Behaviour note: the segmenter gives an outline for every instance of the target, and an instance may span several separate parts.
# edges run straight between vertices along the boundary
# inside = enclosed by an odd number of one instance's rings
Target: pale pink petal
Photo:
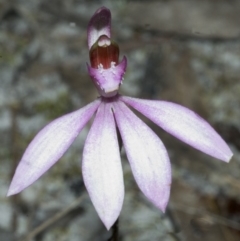
[[[89,74],[91,77],[101,96],[108,97],[114,96],[117,93],[121,83],[122,83],[124,73],[125,73],[127,66],[127,58],[124,56],[122,61],[117,65],[112,65],[112,67],[107,69],[100,68],[96,69],[91,67],[92,66],[87,65]]]
[[[187,108],[177,104],[165,101],[159,101],[143,100],[134,98],[126,97],[121,97],[122,101],[123,101],[134,108],[147,117],[166,131],[183,141],[195,148],[203,152],[221,160],[228,162],[231,158],[233,154],[229,147],[216,131],[203,119],[195,113]]]
[[[139,187],[149,200],[164,212],[169,199],[171,182],[171,169],[168,154],[162,142],[152,130],[143,122],[122,102],[116,102],[114,105],[114,113],[119,130],[121,135],[128,160],[129,160],[134,177]]]
[[[109,39],[111,36],[111,14],[110,10],[104,7],[102,7],[98,9],[92,17],[88,25],[88,46],[90,50],[92,46],[95,42],[96,42],[101,35],[106,35]]]
[[[91,128],[84,146],[83,156],[82,171],[85,184],[97,213],[108,230],[111,227],[118,217],[122,207],[124,195],[124,191],[123,176],[118,142],[113,114],[111,108],[111,103],[108,104],[102,103],[98,110],[93,124]]]
[[[8,191],[8,196],[18,193],[30,185],[35,181],[42,175],[53,165],[59,160],[75,139],[85,125],[93,115],[100,103],[100,98],[92,103],[76,111],[61,117],[53,121],[41,130],[32,141],[29,145],[24,154],[15,172],[12,182]]]

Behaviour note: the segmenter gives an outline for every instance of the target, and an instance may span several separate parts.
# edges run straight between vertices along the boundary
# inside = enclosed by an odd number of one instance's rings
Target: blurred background
[[[107,231],[99,219],[87,194],[82,179],[81,168],[82,148],[90,126],[90,122],[61,160],[35,183],[18,195],[7,198],[6,194],[17,164],[28,144],[41,128],[55,118],[79,108],[94,100],[98,95],[87,73],[88,52],[86,29],[89,20],[98,7],[105,6],[112,10],[112,36],[120,46],[121,56],[126,55],[128,59],[128,68],[121,90],[121,94],[150,99],[168,100],[189,107],[211,123],[227,142],[234,153],[232,160],[227,164],[206,155],[182,143],[163,131],[148,120],[144,119],[163,141],[169,153],[172,165],[173,179],[170,201],[165,214],[158,210],[145,198],[136,185],[123,149],[122,156],[126,194],[119,222],[119,241],[188,241],[192,240],[219,241],[240,241],[240,76],[240,0],[134,0],[130,1],[44,0],[0,0],[0,199],[0,241],[107,241],[111,235],[111,231]]]

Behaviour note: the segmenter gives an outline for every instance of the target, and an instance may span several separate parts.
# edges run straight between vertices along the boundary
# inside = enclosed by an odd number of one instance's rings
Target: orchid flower
[[[109,9],[102,7],[97,10],[90,20],[88,27],[88,43],[90,59],[90,65],[87,66],[89,74],[100,95],[98,99],[78,110],[58,118],[42,129],[28,146],[17,168],[8,192],[8,196],[19,193],[34,182],[60,159],[90,119],[95,116],[84,146],[82,162],[82,173],[84,182],[93,204],[104,225],[109,229],[117,219],[121,211],[124,197],[124,186],[117,130],[118,129],[136,182],[142,192],[153,204],[164,212],[169,199],[171,183],[171,168],[168,154],[164,145],[157,135],[140,119],[135,115],[129,107],[133,108],[148,118],[163,129],[187,144],[211,156],[226,162],[230,160],[233,154],[226,143],[214,129],[204,120],[194,112],[180,105],[165,101],[146,100],[122,96],[118,93],[127,65],[127,60],[125,56],[119,62],[119,47],[111,38],[111,14]]]

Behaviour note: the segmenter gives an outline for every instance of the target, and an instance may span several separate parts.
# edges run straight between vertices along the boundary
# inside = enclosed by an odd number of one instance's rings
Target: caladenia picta
[[[96,100],[82,108],[52,121],[40,131],[28,146],[16,170],[8,192],[8,196],[19,193],[33,183],[61,158],[89,120],[94,116],[94,120],[84,145],[82,161],[82,173],[84,182],[93,204],[101,220],[108,230],[115,223],[121,211],[124,197],[124,191],[123,174],[119,146],[119,139],[121,140],[131,167],[133,175],[139,188],[154,205],[164,212],[169,200],[171,184],[171,168],[168,154],[164,145],[158,136],[138,117],[132,112],[131,107],[147,117],[157,125],[180,140],[197,149],[217,159],[228,162],[233,155],[229,147],[216,131],[204,120],[194,112],[180,105],[168,101],[152,100],[146,100],[123,96],[118,93],[120,87],[123,82],[123,78],[127,65],[127,60],[125,56],[119,62],[119,47],[111,38],[111,14],[109,9],[102,7],[97,10],[90,20],[88,27],[88,44],[90,60],[90,65],[87,66],[89,74],[100,95]]]

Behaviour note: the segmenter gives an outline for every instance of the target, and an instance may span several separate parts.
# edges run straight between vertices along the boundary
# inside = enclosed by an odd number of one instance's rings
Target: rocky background
[[[86,192],[81,175],[81,159],[83,146],[90,124],[84,130],[72,146],[58,163],[33,185],[18,195],[7,198],[6,193],[16,166],[29,142],[41,128],[55,118],[83,106],[96,98],[97,93],[87,73],[86,64],[88,56],[86,29],[89,20],[96,9],[104,5],[112,10],[112,18],[113,36],[120,46],[121,54],[127,56],[129,63],[121,93],[142,98],[167,100],[187,106],[209,121],[228,143],[235,155],[229,164],[214,159],[182,143],[146,120],[153,130],[157,132],[169,151],[173,172],[172,190],[167,212],[163,214],[144,198],[134,181],[123,149],[122,156],[126,193],[124,205],[119,220],[119,241],[190,241],[194,240],[217,241],[236,241],[240,239],[240,58],[240,0],[136,0],[132,1],[42,0],[0,0],[0,168],[0,241],[107,241],[111,235],[111,231],[107,232],[99,219]]]

